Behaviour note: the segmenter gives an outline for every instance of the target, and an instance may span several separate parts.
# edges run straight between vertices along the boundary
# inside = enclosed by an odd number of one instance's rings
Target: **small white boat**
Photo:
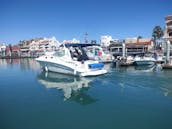
[[[36,59],[45,70],[48,71],[56,72],[60,73],[73,75],[80,76],[94,76],[101,75],[107,73],[107,70],[104,69],[104,64],[98,61],[89,60],[86,54],[83,49],[84,46],[85,48],[85,44],[64,44],[56,51],[52,53],[49,53],[40,57]],[[73,50],[75,51],[72,51]]]
[[[136,56],[134,59],[134,64],[137,65],[154,65],[156,60],[152,57],[148,57],[142,56],[144,57]]]
[[[134,57],[130,56],[126,56],[128,57],[117,57],[116,61],[115,59],[113,63],[117,65],[124,66],[129,66],[133,65],[134,61]]]

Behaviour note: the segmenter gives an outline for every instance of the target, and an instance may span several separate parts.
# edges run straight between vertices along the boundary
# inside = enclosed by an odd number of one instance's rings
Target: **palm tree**
[[[159,26],[155,26],[153,30],[152,36],[154,44],[154,49],[156,49],[157,45],[157,39],[160,39],[164,34],[163,29]]]
[[[141,39],[142,39],[142,36],[139,36],[136,38]]]
[[[137,39],[137,43],[139,43],[139,40],[142,39],[142,36],[138,36]]]

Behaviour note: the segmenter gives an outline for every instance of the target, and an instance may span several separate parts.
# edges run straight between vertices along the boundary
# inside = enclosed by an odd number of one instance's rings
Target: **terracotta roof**
[[[12,46],[12,51],[19,51],[20,49],[20,47],[18,46]]]
[[[8,52],[10,52],[10,48],[7,46],[5,51]]]
[[[12,46],[12,51],[20,51],[20,47],[18,46]],[[9,52],[10,51],[10,47],[8,45],[6,48],[6,52]]]
[[[149,42],[144,42],[132,43],[126,43],[126,46],[133,46],[146,45],[151,45],[151,41]]]
[[[48,43],[50,41],[47,40],[45,40],[40,43]]]

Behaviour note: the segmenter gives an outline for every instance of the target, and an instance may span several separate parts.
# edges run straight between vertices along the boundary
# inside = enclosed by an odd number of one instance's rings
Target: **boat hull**
[[[155,61],[135,61],[134,64],[137,65],[154,65],[155,63]]]
[[[49,71],[54,72],[66,74],[74,75],[74,69],[73,69],[69,67],[65,66],[55,63],[50,62],[38,61],[44,70],[45,68],[45,71]]]
[[[80,73],[80,76],[84,76],[82,77],[87,76],[96,76],[101,75],[107,73],[107,70],[101,69],[103,70],[93,71],[95,72],[91,71],[85,72],[84,73]]]
[[[96,76],[101,75],[107,73],[107,70],[103,69],[95,70],[91,70],[91,69],[87,71],[81,72],[78,71],[69,67],[56,63],[41,61],[39,61],[37,60],[45,71],[49,71],[54,72],[65,74],[79,76]]]

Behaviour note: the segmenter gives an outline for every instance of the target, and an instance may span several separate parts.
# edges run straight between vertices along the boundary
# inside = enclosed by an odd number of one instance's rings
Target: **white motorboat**
[[[104,64],[98,61],[90,60],[88,58],[86,54],[83,49],[86,45],[87,44],[63,44],[58,50],[52,53],[49,53],[42,56],[36,59],[46,71],[59,72],[57,73],[69,74],[79,76],[94,76],[101,75],[107,73],[107,70],[104,69]]]
[[[134,64],[137,65],[154,65],[156,60],[152,57],[148,57],[144,56],[140,57],[141,56],[136,56],[134,59]]]

